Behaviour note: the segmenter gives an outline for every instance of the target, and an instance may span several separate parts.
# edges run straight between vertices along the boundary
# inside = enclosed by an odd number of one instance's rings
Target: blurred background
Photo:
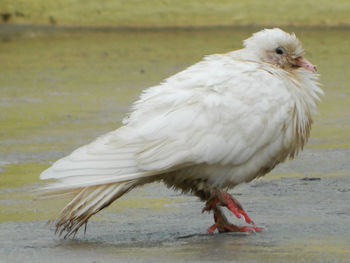
[[[332,1],[322,0],[314,0],[300,1],[286,0],[282,1],[278,0],[261,1],[255,0],[238,1],[230,0],[193,0],[189,1],[183,0],[104,0],[97,1],[89,0],[59,0],[55,1],[35,0],[0,0],[2,23],[41,25],[54,25],[104,27],[137,28],[171,28],[184,27],[188,28],[228,26],[250,26],[254,25],[265,26],[312,26],[323,27],[348,26],[350,22],[349,12],[350,8],[350,2],[346,0],[336,0]]]
[[[143,89],[156,84],[173,74],[200,60],[205,55],[232,51],[242,47],[242,41],[255,32],[267,27],[280,27],[286,31],[295,32],[303,44],[308,59],[318,67],[325,95],[322,99],[307,148],[297,161],[285,164],[262,179],[275,184],[288,177],[289,187],[302,178],[317,178],[319,195],[309,196],[316,185],[308,185],[305,191],[282,197],[273,202],[296,202],[295,196],[305,196],[301,203],[310,200],[309,214],[302,219],[291,216],[289,233],[295,242],[290,244],[276,232],[271,232],[265,250],[241,250],[228,258],[240,255],[239,260],[258,260],[262,254],[278,263],[288,254],[295,261],[297,255],[319,263],[326,257],[333,262],[346,262],[350,257],[348,246],[350,233],[341,227],[350,221],[349,201],[350,185],[349,179],[350,161],[350,0],[265,1],[251,0],[244,1],[154,0],[0,0],[0,237],[0,241],[7,245],[0,246],[0,258],[6,255],[11,263],[16,256],[36,255],[36,262],[47,262],[51,253],[65,252],[78,245],[74,243],[54,243],[53,251],[43,249],[54,237],[42,223],[56,213],[67,200],[35,201],[32,191],[40,187],[39,174],[55,160],[108,131],[118,128],[124,115]],[[153,185],[124,199],[95,218],[96,222],[116,220],[116,211],[125,213],[130,207],[140,209],[149,216],[144,232],[152,233],[152,223],[158,212],[167,213],[169,207],[180,207],[185,203],[192,203],[199,221],[201,205],[196,199],[167,192],[163,186]],[[325,216],[324,226],[315,229],[320,233],[333,223],[334,213],[325,208],[339,207],[338,228],[316,237],[310,241],[305,233],[305,225],[293,234],[296,222],[307,225],[309,230]],[[126,233],[123,237],[108,236],[108,229],[102,229],[100,242],[114,245],[123,239],[140,239],[138,234],[130,238]],[[257,195],[255,199],[249,199],[247,185],[239,188],[242,204],[263,200]],[[79,245],[81,261],[86,250],[95,249],[95,244]],[[205,228],[212,221],[208,214],[208,222],[204,216],[203,229],[196,228],[182,230],[197,233]],[[271,222],[262,210],[256,221]],[[29,250],[24,249],[28,240],[40,240]],[[197,241],[197,247],[204,254],[207,245]],[[133,223],[140,224],[143,220],[133,214]],[[322,215],[313,212],[315,202],[320,208]],[[153,258],[159,251],[142,252]],[[144,246],[148,236],[144,233],[140,247]],[[116,234],[121,232],[116,223],[112,226]],[[168,220],[175,220],[176,214],[169,214]],[[23,243],[18,243],[19,236],[25,236]],[[231,239],[223,244],[235,246]],[[155,240],[165,233],[154,234]],[[284,218],[274,217],[280,224]],[[177,227],[185,223],[176,220]],[[197,254],[191,254],[192,259],[198,259]],[[127,229],[130,216],[123,227]],[[286,184],[273,189],[284,189]],[[166,253],[161,255],[170,261]],[[182,253],[177,259],[183,261]],[[270,202],[276,193],[271,193]],[[128,229],[135,231],[135,225]],[[56,244],[60,250],[54,250]]]

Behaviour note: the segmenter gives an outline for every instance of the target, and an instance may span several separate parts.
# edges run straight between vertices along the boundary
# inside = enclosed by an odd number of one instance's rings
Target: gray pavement
[[[117,201],[111,208],[101,212],[102,219],[93,220],[89,223],[86,235],[81,231],[76,237],[65,240],[58,237],[46,226],[44,221],[20,222],[6,222],[0,225],[0,262],[155,262],[350,262],[350,193],[349,164],[350,150],[306,150],[297,160],[280,165],[271,175],[237,187],[230,192],[237,197],[258,226],[264,227],[266,231],[251,235],[230,233],[209,235],[206,230],[212,223],[212,215],[200,213],[203,204],[194,197],[182,195],[166,188],[160,182],[134,190],[121,200],[121,204],[129,199],[154,201],[160,199],[169,200],[159,208],[152,208],[152,204],[147,208],[133,208],[116,211],[112,209],[119,206]],[[227,214],[234,223],[241,224],[245,223]]]

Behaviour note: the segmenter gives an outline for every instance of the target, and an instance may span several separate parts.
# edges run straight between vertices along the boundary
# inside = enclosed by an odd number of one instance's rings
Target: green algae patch
[[[54,219],[62,208],[68,203],[70,199],[65,197],[63,198],[40,198],[34,189],[9,188],[7,191],[0,191],[0,209],[1,213],[0,218],[0,223],[11,221],[30,221]],[[116,201],[104,211],[107,212],[123,212],[135,209],[146,209],[155,211],[159,211],[169,209],[170,205],[173,210],[175,203],[183,202],[183,198],[149,197],[127,197]],[[107,220],[108,215],[101,213],[91,219],[93,220]]]
[[[45,153],[49,151],[61,151],[62,155],[106,132],[118,128],[123,117],[142,89],[159,83],[165,78],[200,60],[205,55],[215,53],[224,53],[241,47],[241,40],[247,38],[255,29],[234,29],[230,30],[201,30],[197,31],[179,30],[157,31],[114,31],[110,32],[88,31],[68,31],[62,30],[21,32],[18,36],[3,36],[10,41],[0,42],[1,53],[0,59],[5,64],[0,73],[0,126],[0,154],[21,153]],[[319,114],[315,119],[308,147],[314,149],[349,148],[350,136],[349,102],[350,92],[350,75],[343,73],[350,58],[348,47],[350,36],[348,30],[308,30],[294,29],[301,40],[307,52],[306,57],[317,65],[321,76],[320,81],[325,92],[319,105]]]
[[[297,179],[310,178],[327,178],[342,177],[347,176],[350,174],[348,172],[344,172],[324,173],[320,173],[316,172],[308,173],[306,177],[305,174],[295,173],[291,173],[281,174],[272,172],[266,175],[261,179],[259,180],[279,180],[285,178],[293,178]]]
[[[4,240],[14,240],[3,249],[25,249],[23,259],[28,258],[28,253],[43,254],[48,249],[46,261],[55,253],[74,251],[77,260],[90,252],[107,262],[103,257],[108,254],[125,262],[140,261],[154,262],[157,257],[163,262],[201,261],[274,262],[347,262],[349,258],[348,211],[346,206],[348,187],[344,182],[349,174],[345,166],[330,163],[328,171],[306,173],[271,173],[262,178],[269,185],[276,184],[272,180],[294,179],[285,181],[292,184],[297,180],[300,184],[273,192],[260,192],[259,188],[244,188],[242,203],[257,222],[267,228],[266,232],[250,235],[205,235],[205,229],[212,221],[212,214],[189,218],[190,212],[180,210],[192,208],[200,211],[202,205],[184,197],[167,197],[156,187],[136,189],[93,217],[92,220],[105,220],[127,225],[131,223],[150,225],[150,229],[142,233],[132,225],[111,233],[110,224],[100,224],[108,226],[85,243],[78,240],[62,246],[62,241],[57,242],[42,221],[54,218],[68,202],[69,198],[38,199],[35,190],[43,186],[38,177],[51,163],[102,134],[119,127],[121,119],[142,89],[150,86],[198,61],[206,54],[227,52],[241,47],[241,41],[257,29],[233,29],[224,30],[116,31],[112,32],[84,31],[53,31],[47,32],[31,31],[15,36],[0,36],[0,60],[3,66],[0,71],[0,222],[3,229],[15,229],[8,235],[2,235]],[[350,41],[349,30],[315,30],[295,29],[307,52],[306,58],[318,66],[325,95],[319,105],[319,114],[315,119],[308,147],[321,154],[324,149],[349,149],[350,136],[349,101],[350,95],[350,75],[344,73],[350,61],[349,45]],[[175,227],[167,218],[168,213],[174,218],[185,217]],[[153,218],[164,214],[164,225],[152,224]],[[299,181],[306,176],[321,178],[320,182],[309,182]],[[36,246],[28,245],[30,239],[44,243],[43,247]],[[47,230],[48,239],[42,239],[39,229]],[[179,225],[189,221],[193,227],[184,229]],[[136,240],[125,245],[125,236]],[[249,202],[261,202],[249,208]],[[24,227],[31,235],[23,235]],[[303,166],[294,171],[302,171]],[[189,201],[185,206],[180,204]]]
[[[28,221],[47,220],[56,216],[62,207],[67,203],[69,199],[64,198],[54,199],[39,199],[35,188],[20,187],[22,188],[7,188],[6,191],[4,189],[0,190],[0,223],[11,221]]]
[[[69,202],[70,198],[52,198],[42,199],[38,198],[37,193],[25,190],[21,193],[19,189],[13,188],[15,189],[10,189],[6,192],[0,192],[0,208],[1,212],[0,219],[0,223],[10,221],[25,221],[46,220],[54,218],[58,215],[59,211]],[[122,212],[134,209],[148,209],[158,211],[169,208],[167,207],[182,200],[181,199],[155,198],[148,197],[142,198],[137,198],[131,197],[118,200],[105,210],[108,212]],[[91,218],[94,220],[104,220],[107,218],[105,214],[100,214]]]
[[[313,258],[319,258],[320,261],[322,257],[322,262],[326,261],[333,262],[346,262],[350,259],[349,241],[350,241],[349,237],[341,236],[327,236],[320,238],[313,238],[302,240],[298,240],[287,245],[286,248],[296,250],[299,254],[309,255],[310,259]]]
[[[41,24],[87,26],[104,26],[145,28],[184,27],[192,27],[246,25],[274,25],[315,26],[341,26],[350,24],[350,3],[346,0],[337,0],[333,1],[321,0],[298,1],[288,0],[283,1],[273,0],[263,2],[256,0],[237,1],[223,0],[206,1],[196,0],[189,1],[183,0],[172,1],[168,0],[128,1],[110,1],[106,0],[98,1],[89,0],[83,1],[59,0],[55,1],[35,0],[2,0],[1,10],[2,22],[26,24]]]
[[[325,175],[324,176],[328,178],[341,177],[349,176],[349,172],[336,172],[332,173],[328,173]]]
[[[163,261],[172,262],[179,262],[185,260],[201,261],[238,262],[333,262],[348,262],[350,254],[348,247],[349,238],[342,236],[337,236],[323,237],[318,239],[314,238],[283,241],[276,243],[269,240],[263,240],[256,238],[231,236],[229,240],[224,241],[218,237],[214,237],[201,241],[192,240],[187,243],[185,239],[183,242],[165,244],[149,247],[130,246],[126,247],[119,247],[117,251],[114,247],[104,247],[104,252],[110,254],[128,258],[131,255],[139,260],[152,259],[156,256]]]
[[[311,135],[313,139],[313,143],[308,144],[308,148],[313,149],[329,149],[334,148],[332,149],[341,148],[350,148],[350,128],[347,124],[343,126],[340,124],[335,124],[331,125],[318,125],[313,128]]]
[[[33,183],[39,181],[39,176],[42,171],[48,167],[48,164],[25,163],[21,163],[19,164],[13,164],[7,165],[3,168],[4,172],[0,174],[0,190],[3,188],[12,188],[22,186]]]
[[[165,198],[159,197],[141,197],[137,198],[133,197],[128,197],[116,201],[108,210],[113,211],[125,211],[131,209],[148,209],[158,211],[165,209],[169,209],[169,206],[175,203],[184,202],[182,198],[173,198],[175,197],[170,198],[164,197]],[[173,208],[173,206],[170,207]]]
[[[68,198],[50,199],[40,199],[38,189],[44,185],[39,183],[40,179],[40,173],[48,167],[48,164],[28,163],[19,163],[17,164],[9,164],[2,167],[3,171],[0,175],[0,223],[10,221],[24,221],[45,220],[54,217],[63,206],[68,202]]]
[[[348,246],[349,239],[346,237],[333,236],[335,237],[324,237],[316,239],[309,238],[294,240],[280,244],[277,246],[266,246],[256,249],[249,249],[251,253],[247,253],[243,256],[245,260],[258,260],[261,262],[326,262],[345,262],[350,258],[350,253]],[[294,250],[294,254],[290,252]]]
[[[105,32],[91,31],[32,31],[17,35],[4,36],[9,40],[0,42],[0,59],[4,65],[0,73],[0,146],[0,158],[5,157],[6,162],[1,167],[0,179],[1,211],[5,211],[0,220],[32,220],[53,217],[66,203],[62,201],[43,201],[36,212],[32,195],[19,195],[18,190],[27,191],[26,187],[39,182],[39,174],[48,167],[50,162],[66,155],[76,148],[89,142],[101,134],[117,128],[121,125],[121,120],[142,89],[157,84],[167,77],[198,61],[206,54],[224,53],[241,47],[241,40],[250,36],[255,29],[231,29],[220,30],[118,31]],[[350,74],[343,74],[350,60],[348,45],[350,41],[349,30],[308,30],[296,29],[296,34],[300,37],[307,52],[306,56],[312,63],[317,64],[321,76],[320,81],[325,92],[319,105],[319,113],[316,117],[308,147],[314,149],[349,148],[350,136],[349,102],[350,94]],[[110,207],[111,211],[123,211],[129,208],[160,210],[182,200],[150,197],[143,200],[130,197],[130,199],[121,199]],[[301,174],[272,174],[266,176],[263,180],[277,180],[283,178],[303,178]],[[342,173],[311,176],[344,176]]]

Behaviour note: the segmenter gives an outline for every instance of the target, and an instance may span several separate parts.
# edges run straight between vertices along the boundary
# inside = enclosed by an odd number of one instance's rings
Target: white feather
[[[56,179],[57,181],[46,188],[53,191],[73,191],[80,188],[87,192],[83,195],[80,193],[66,208],[59,219],[58,227],[74,232],[93,214],[136,185],[160,179],[167,180],[167,176],[173,176],[171,183],[180,188],[193,187],[184,183],[188,178],[204,180],[213,187],[232,187],[240,183],[249,181],[264,174],[288,157],[293,158],[302,148],[308,137],[312,114],[316,112],[316,103],[321,92],[316,81],[318,76],[301,68],[290,72],[268,62],[263,58],[268,50],[273,49],[277,45],[289,45],[300,55],[303,51],[295,35],[290,35],[278,29],[260,31],[245,41],[244,49],[225,54],[208,56],[202,61],[167,79],[159,85],[145,90],[134,105],[130,114],[123,122],[124,126],[75,151],[70,155],[58,161],[41,174],[41,179]]]

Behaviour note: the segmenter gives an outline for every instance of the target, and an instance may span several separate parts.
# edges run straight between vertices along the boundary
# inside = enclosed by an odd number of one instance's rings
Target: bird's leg
[[[206,211],[210,212],[212,210],[214,214],[214,218],[215,224],[212,225],[208,230],[209,233],[213,233],[217,228],[220,233],[225,232],[259,232],[264,230],[259,227],[255,227],[253,222],[246,213],[238,201],[230,195],[228,193],[215,189],[211,198],[206,202],[206,206],[204,207],[203,212]],[[226,206],[237,218],[241,218],[242,215],[246,222],[254,226],[237,226],[229,223],[226,217],[221,210],[220,206]]]
[[[246,232],[250,233],[263,231],[263,229],[259,227],[251,226],[238,226],[233,224],[229,222],[228,221],[226,217],[222,212],[220,208],[221,207],[217,207],[212,209],[214,213],[214,219],[215,223],[209,228],[207,230],[210,234],[214,232],[216,229],[220,232],[218,233],[231,232]]]
[[[237,218],[241,218],[241,216],[243,216],[246,222],[250,224],[254,225],[254,223],[247,214],[237,199],[236,199],[226,192],[221,191],[217,189],[215,189],[210,199],[206,202],[206,206],[204,207],[203,212],[205,211],[209,211],[213,210],[218,206],[226,206]]]

